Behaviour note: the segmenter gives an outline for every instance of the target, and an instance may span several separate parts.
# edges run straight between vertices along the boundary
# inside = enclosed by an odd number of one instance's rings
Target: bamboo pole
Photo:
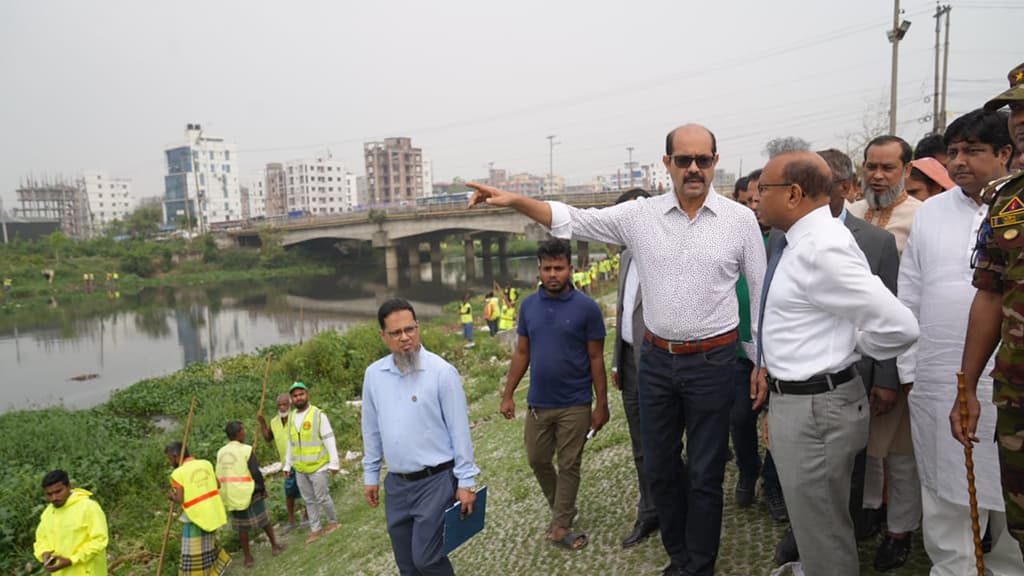
[[[269,372],[272,359],[272,355],[268,353],[260,402],[257,412],[257,416],[262,415],[265,403],[265,399],[267,392],[269,380]],[[260,434],[255,434],[252,446],[253,454],[256,450],[258,445]]]
[[[980,529],[973,460],[973,448],[969,439],[964,449],[971,521],[977,572],[978,576],[984,576],[985,572],[982,545],[982,538]],[[957,372],[958,384],[958,399],[961,427],[966,426],[968,415],[965,378],[963,372]]]
[[[168,518],[162,542],[157,572],[157,576],[161,576],[171,525],[174,515],[174,511],[176,503],[172,501],[169,508]],[[196,398],[193,394],[184,434],[181,451],[179,455],[177,466],[182,464],[186,452],[188,439],[195,408]]]

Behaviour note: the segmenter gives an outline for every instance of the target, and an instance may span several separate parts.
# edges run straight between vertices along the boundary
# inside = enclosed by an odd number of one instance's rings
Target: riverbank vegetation
[[[45,504],[39,482],[48,469],[68,469],[74,484],[92,491],[107,513],[111,537],[109,551],[112,574],[152,574],[167,516],[168,502],[164,499],[169,471],[161,450],[168,441],[180,440],[192,397],[196,396],[196,408],[189,440],[190,452],[210,460],[225,442],[223,423],[233,419],[244,421],[251,443],[260,430],[254,416],[259,402],[267,359],[272,357],[265,413],[272,417],[276,395],[298,379],[310,385],[312,401],[330,416],[341,453],[361,450],[358,407],[348,403],[360,395],[364,368],[387,352],[375,324],[362,324],[342,334],[332,331],[323,332],[301,345],[272,346],[255,354],[228,358],[208,365],[194,364],[170,376],[149,379],[113,393],[109,402],[88,410],[71,411],[57,408],[0,414],[0,461],[5,462],[5,474],[0,476],[0,573],[18,573],[33,565],[31,550],[35,527]],[[426,347],[444,354],[470,380],[487,386],[466,386],[469,399],[495,392],[505,353],[495,340],[481,339],[477,349],[464,350],[460,335],[439,320],[434,324],[424,323],[423,340]],[[272,443],[260,442],[257,450],[263,464],[278,460]],[[275,497],[269,501],[273,517],[284,517],[283,502]],[[338,481],[361,483],[361,476],[353,473]],[[225,532],[226,545],[237,548],[237,539]],[[168,574],[175,571],[177,553],[171,553]],[[346,470],[355,468],[355,460],[345,463]],[[275,477],[268,485],[275,488],[280,481]]]
[[[324,263],[324,259],[299,247],[287,250],[282,247],[277,233],[268,229],[260,233],[264,244],[260,249],[220,245],[212,235],[205,235],[192,240],[172,238],[161,241],[144,238],[116,238],[107,236],[84,241],[72,241],[58,231],[35,243],[18,240],[0,246],[0,276],[11,279],[11,289],[3,295],[5,308],[31,308],[49,304],[54,300],[100,297],[106,293],[132,293],[149,286],[221,282],[229,280],[324,275],[334,272],[333,266]]]

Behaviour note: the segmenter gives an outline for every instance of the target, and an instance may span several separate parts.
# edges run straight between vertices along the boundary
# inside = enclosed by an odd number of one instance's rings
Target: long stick
[[[266,365],[261,397],[257,413],[257,415],[261,415],[263,412],[268,386],[270,365],[271,366],[272,355],[268,354]],[[252,449],[254,454],[258,445],[259,435],[255,435],[252,445]]]
[[[985,571],[980,528],[978,506],[976,494],[975,479],[973,459],[973,448],[969,441],[964,449],[971,521],[977,570],[978,576],[984,576]],[[966,386],[963,372],[957,372],[958,384],[958,400],[961,426],[965,426],[968,418],[968,411],[966,393]]]
[[[172,501],[170,505],[166,527],[162,542],[160,556],[158,566],[157,576],[161,576],[164,559],[168,541],[170,529],[174,514],[175,505],[176,503]],[[179,455],[177,466],[181,465],[184,459],[196,401],[196,397],[193,395],[184,434],[181,451]]]

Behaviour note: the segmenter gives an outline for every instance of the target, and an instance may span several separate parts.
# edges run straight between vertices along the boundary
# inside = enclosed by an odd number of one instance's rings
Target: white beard
[[[420,363],[419,348],[405,352],[393,352],[394,363],[396,367],[402,375],[407,375],[419,369]]]
[[[875,193],[870,187],[866,185],[862,187],[864,197],[871,209],[883,209],[892,206],[904,191],[905,185],[904,178],[901,178],[899,184],[885,193],[880,195]]]

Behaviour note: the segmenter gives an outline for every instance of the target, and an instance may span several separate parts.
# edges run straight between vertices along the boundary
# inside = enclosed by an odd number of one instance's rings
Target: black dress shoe
[[[756,477],[751,479],[745,479],[741,477],[737,480],[734,496],[736,507],[744,508],[752,506],[755,500],[756,481]]]
[[[792,528],[788,529],[783,537],[777,545],[775,549],[774,560],[777,566],[781,566],[787,563],[799,560],[799,552]]]
[[[685,576],[683,568],[677,565],[671,563],[665,567],[661,573],[661,576]]]
[[[902,566],[908,559],[911,548],[911,534],[906,534],[901,538],[895,538],[887,532],[878,549],[873,563],[876,570],[882,572],[888,571]]]
[[[637,522],[630,533],[622,542],[622,548],[630,548],[644,541],[659,529],[657,524],[641,522]]]
[[[880,533],[882,521],[885,516],[885,508],[876,509],[864,508],[860,510],[860,513],[854,519],[855,536],[857,541],[862,541],[873,537]]]

